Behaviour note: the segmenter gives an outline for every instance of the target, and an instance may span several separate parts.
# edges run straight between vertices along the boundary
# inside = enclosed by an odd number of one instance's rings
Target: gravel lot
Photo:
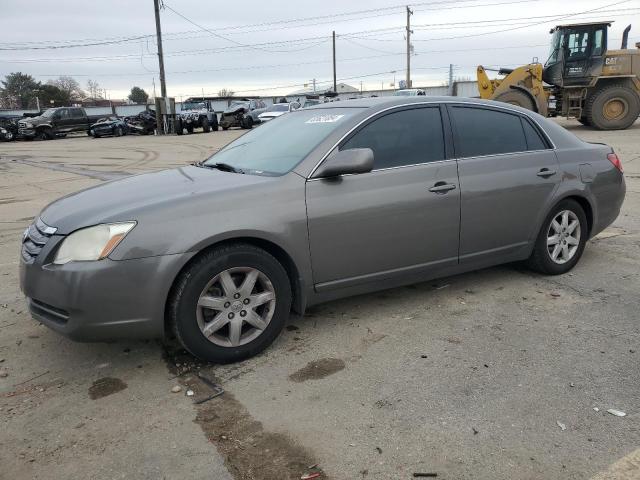
[[[611,144],[622,158],[627,180],[627,197],[618,221],[588,244],[582,260],[571,274],[552,278],[536,275],[514,264],[322,305],[293,320],[281,337],[262,355],[239,364],[224,366],[200,365],[179,351],[155,341],[84,344],[70,342],[30,319],[18,286],[17,272],[21,232],[43,206],[58,197],[121,175],[151,171],[201,160],[243,132],[232,131],[176,137],[70,138],[47,142],[0,142],[0,478],[62,478],[297,479],[309,471],[323,471],[321,479],[409,479],[414,472],[437,473],[441,479],[640,479],[640,168],[640,122],[625,132],[599,132],[562,119],[561,123],[583,139]],[[199,368],[225,388],[226,394],[196,406],[184,392],[192,388],[198,398],[210,390],[194,375]],[[627,412],[623,418],[605,412],[612,408]]]

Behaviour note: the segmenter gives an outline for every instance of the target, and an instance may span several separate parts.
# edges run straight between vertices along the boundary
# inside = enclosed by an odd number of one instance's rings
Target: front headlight
[[[123,222],[125,223],[103,224],[94,226],[75,231],[64,239],[55,256],[53,264],[65,264],[71,261],[93,261],[102,259],[108,256],[136,224],[136,222]]]

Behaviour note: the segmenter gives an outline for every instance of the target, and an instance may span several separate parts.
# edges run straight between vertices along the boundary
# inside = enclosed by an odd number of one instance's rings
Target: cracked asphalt
[[[332,479],[410,479],[415,472],[436,473],[441,479],[591,479],[640,479],[640,140],[640,121],[625,132],[597,132],[571,121],[557,120],[581,138],[611,144],[623,160],[628,192],[621,215],[611,227],[589,242],[580,264],[569,274],[552,278],[537,275],[518,265],[508,265],[316,306],[301,318],[293,318],[279,339],[262,356],[227,366],[203,365],[173,347],[155,341],[78,344],[61,337],[30,319],[18,286],[17,270],[21,232],[43,206],[58,197],[122,175],[152,171],[201,160],[243,132],[233,131],[177,137],[69,138],[46,142],[0,142],[0,478],[40,478],[295,479],[313,471]],[[206,374],[225,389],[224,394],[196,406],[192,398],[203,399],[211,392],[196,373]],[[607,413],[608,408],[624,411],[624,418]]]

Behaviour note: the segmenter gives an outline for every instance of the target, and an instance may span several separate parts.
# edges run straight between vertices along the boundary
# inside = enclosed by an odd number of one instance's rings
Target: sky
[[[337,80],[364,89],[395,88],[406,73],[406,7],[395,0],[369,0],[365,2],[348,2],[336,0],[286,2],[282,0],[230,2],[199,0],[165,0],[161,18],[168,95],[179,99],[199,95],[216,95],[221,88],[231,89],[238,95],[286,95],[316,81],[318,88],[332,85],[332,31],[336,31]],[[62,75],[73,76],[85,87],[88,79],[96,80],[111,99],[125,98],[133,85],[160,94],[153,0],[112,0],[105,2],[31,0],[27,6],[19,0],[3,0],[0,21],[0,79],[9,73],[19,71],[30,74],[43,83]],[[558,24],[607,20],[614,21],[609,33],[609,48],[619,48],[623,29],[631,23],[630,47],[640,40],[640,0],[433,0],[410,2],[413,52],[411,59],[413,86],[443,85],[447,82],[449,65],[454,64],[454,77],[474,80],[476,65],[511,67],[528,63],[535,57],[544,63],[549,51],[549,29]]]

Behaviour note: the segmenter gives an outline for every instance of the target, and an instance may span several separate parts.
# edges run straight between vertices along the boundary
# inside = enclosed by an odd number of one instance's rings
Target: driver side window
[[[386,114],[367,124],[358,131],[341,146],[340,150],[356,148],[371,148],[374,153],[374,170],[427,163],[446,159],[444,137],[440,107],[422,107],[403,110]]]

